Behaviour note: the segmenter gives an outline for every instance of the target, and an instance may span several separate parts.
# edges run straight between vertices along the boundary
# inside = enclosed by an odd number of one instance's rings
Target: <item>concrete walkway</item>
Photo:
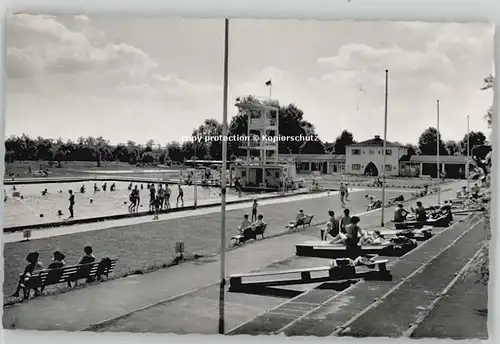
[[[156,304],[217,283],[220,269],[219,257],[215,255],[201,260],[143,275],[138,275],[89,286],[85,288],[53,296],[39,297],[28,302],[10,307],[4,308],[3,325],[6,329],[12,328],[50,330],[79,330]],[[294,233],[287,235],[268,239],[245,245],[227,253],[227,274],[246,272],[262,268],[274,261],[280,261],[294,255],[294,245],[313,238],[310,234]],[[362,217],[363,226],[368,227],[378,226],[380,219],[379,211],[375,211]],[[297,205],[292,203],[283,217],[281,225],[284,226],[290,219],[288,214],[296,212]],[[435,194],[422,199],[427,203],[435,201]],[[392,216],[393,207],[386,210],[388,219]],[[443,193],[443,198],[452,196],[452,192]],[[364,203],[352,213],[360,213]],[[463,183],[451,186],[456,191]]]

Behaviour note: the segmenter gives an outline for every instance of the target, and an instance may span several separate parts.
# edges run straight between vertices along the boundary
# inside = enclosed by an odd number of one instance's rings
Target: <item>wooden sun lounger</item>
[[[325,241],[321,242],[311,241],[296,245],[296,255],[301,256],[323,258],[339,258],[348,256],[348,252],[344,244],[331,244]],[[411,245],[400,245],[392,243],[380,245],[372,245],[359,247],[363,254],[375,254],[383,256],[399,256],[407,252],[416,247],[416,242],[411,241]]]
[[[230,286],[229,291],[243,291],[247,288],[251,288],[279,286],[325,282],[332,281],[339,281],[353,279],[360,279],[377,274],[379,278],[384,279],[391,277],[386,265],[389,260],[371,260],[369,263],[357,265],[360,266],[366,266],[370,268],[378,267],[378,271],[356,272],[356,267],[351,265],[345,265],[339,264],[335,267],[329,266],[325,266],[313,268],[309,268],[274,271],[267,271],[243,274],[237,274],[229,276]],[[291,275],[290,278],[273,279],[271,276],[282,276],[284,275]],[[244,281],[244,279],[254,279],[259,277],[263,277],[268,279],[260,280],[256,280]],[[313,277],[311,273],[322,273],[321,276]]]

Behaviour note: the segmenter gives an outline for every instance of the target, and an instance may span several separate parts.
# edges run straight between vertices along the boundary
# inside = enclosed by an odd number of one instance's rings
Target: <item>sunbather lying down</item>
[[[361,246],[384,245],[389,243],[390,241],[384,238],[380,231],[376,230],[372,232],[364,234],[360,239],[360,244]]]
[[[353,266],[368,265],[376,261],[376,257],[369,258],[367,257],[360,256],[355,259],[347,258],[341,259],[343,260],[347,260],[348,262],[347,266]],[[330,266],[333,268],[339,267],[339,265],[336,259],[335,259],[331,262]]]

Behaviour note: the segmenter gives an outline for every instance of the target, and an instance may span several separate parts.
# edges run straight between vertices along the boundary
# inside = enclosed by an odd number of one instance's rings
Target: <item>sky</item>
[[[266,81],[272,79],[272,97],[283,105],[294,103],[304,111],[304,119],[313,124],[321,140],[331,142],[345,129],[351,131],[358,142],[383,134],[384,118],[385,69],[389,70],[387,140],[416,144],[422,131],[436,124],[436,100],[440,99],[440,130],[444,140],[461,140],[467,130],[466,116],[470,114],[470,130],[489,132],[483,116],[493,100],[493,91],[480,91],[484,77],[493,72],[493,26],[488,24],[368,22],[340,21],[254,20],[236,19],[230,21],[229,60],[229,119],[238,113],[234,103],[236,97],[250,94],[269,98]],[[25,134],[54,138],[75,139],[81,136],[102,136],[114,144],[130,140],[143,143],[151,139],[162,145],[188,135],[207,118],[223,119],[223,94],[224,19],[187,19],[162,17],[138,18],[122,16],[58,16],[19,14],[9,19],[7,26],[7,103],[6,136]]]

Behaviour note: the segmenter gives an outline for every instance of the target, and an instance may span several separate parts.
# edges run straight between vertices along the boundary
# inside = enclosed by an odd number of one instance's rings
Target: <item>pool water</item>
[[[75,219],[89,218],[122,214],[128,213],[129,197],[130,191],[128,190],[129,182],[114,182],[117,190],[109,191],[113,181],[107,181],[107,192],[102,190],[103,181],[89,182],[50,183],[34,184],[23,184],[15,185],[16,190],[10,185],[4,186],[8,199],[4,204],[4,227],[8,227],[60,221],[69,218],[69,197],[68,190],[73,190],[75,197]],[[220,198],[220,188],[197,186],[197,205],[219,202]],[[147,183],[142,183],[143,188],[141,190],[141,183],[133,183],[134,188],[137,184],[140,191],[141,203],[139,211],[146,211],[149,207],[149,191],[146,187]],[[194,186],[183,186],[184,196],[184,206],[194,205]],[[178,194],[178,185],[170,185],[171,194],[170,199],[171,207],[176,207],[176,201]],[[227,200],[235,199],[239,196],[233,189],[227,189]],[[13,197],[14,191],[18,191],[24,198]],[[81,185],[85,186],[86,191],[83,195],[80,191]],[[94,183],[101,191],[94,192]],[[58,210],[62,210],[63,216],[57,216]],[[42,196],[42,191],[47,189],[47,194]],[[178,206],[182,206],[181,201]]]

